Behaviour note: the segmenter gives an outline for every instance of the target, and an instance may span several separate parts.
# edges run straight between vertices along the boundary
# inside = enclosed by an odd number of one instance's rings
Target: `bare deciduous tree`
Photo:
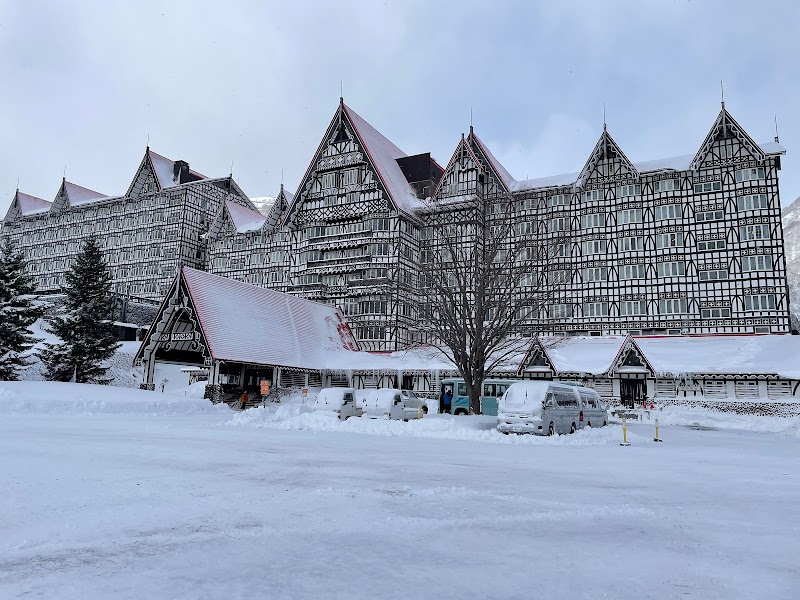
[[[475,196],[432,200],[426,212],[427,234],[421,244],[423,268],[420,287],[425,320],[431,341],[452,360],[465,382],[472,412],[479,413],[482,387],[485,376],[513,354],[524,352],[526,341],[520,336],[531,336],[543,330],[553,316],[548,311],[556,293],[568,280],[570,270],[552,269],[552,260],[559,256],[569,255],[569,222],[562,222],[564,230],[547,232],[547,224],[538,216],[524,218],[517,213],[511,195],[504,195],[488,199]]]

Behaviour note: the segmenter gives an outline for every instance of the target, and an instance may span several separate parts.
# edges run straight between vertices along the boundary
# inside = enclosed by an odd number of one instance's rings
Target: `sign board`
[[[192,331],[186,332],[174,332],[162,334],[158,340],[164,342],[173,341],[192,341],[199,338],[199,336],[196,332]]]
[[[301,392],[301,393],[304,398],[307,397],[308,393],[308,389],[307,388],[303,388]]]
[[[268,380],[261,380],[260,385],[260,391],[262,396],[266,396],[269,394],[270,388],[270,381]]]

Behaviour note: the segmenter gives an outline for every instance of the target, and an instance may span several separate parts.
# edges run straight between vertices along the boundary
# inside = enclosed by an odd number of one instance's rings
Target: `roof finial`
[[[147,141],[146,148],[149,152],[149,142],[150,136],[148,131],[147,134]]]
[[[605,132],[607,131],[606,112],[606,104],[604,101],[603,106],[603,131]]]
[[[20,179],[18,175],[16,189],[17,194],[19,191],[19,183]]]
[[[66,173],[67,167],[66,163],[65,163],[63,171],[62,180],[65,181],[66,179]]]
[[[232,179],[233,175],[233,170],[234,162],[235,161],[231,160],[230,169],[230,176]]]
[[[281,169],[281,189],[283,189],[284,179],[284,169]]]
[[[779,143],[779,137],[778,126],[777,117],[776,113],[774,117],[775,127],[775,135],[774,139],[775,143]]]
[[[473,108],[474,107],[470,106],[470,133],[474,132],[473,131]]]
[[[724,85],[722,77],[720,80],[721,98],[721,104],[723,110],[725,108],[724,93]]]
[[[340,79],[340,104],[343,104],[343,79]]]

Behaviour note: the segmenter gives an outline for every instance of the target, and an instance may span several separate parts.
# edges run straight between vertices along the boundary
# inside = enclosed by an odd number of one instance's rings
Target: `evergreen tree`
[[[38,341],[28,328],[43,314],[43,309],[39,306],[35,295],[36,287],[32,278],[26,273],[23,252],[16,251],[10,240],[6,238],[0,251],[0,380],[7,381],[18,380],[19,369],[29,366],[29,361],[21,355],[31,348]]]
[[[102,252],[95,238],[88,238],[71,269],[66,275],[66,298],[63,313],[51,320],[49,330],[62,341],[57,344],[48,344],[41,357],[47,368],[47,378],[56,381],[69,381],[74,377],[76,382],[108,384],[112,380],[106,377],[108,367],[103,364],[113,356],[119,345],[113,334],[113,324],[109,319],[111,288],[111,275],[103,258]]]

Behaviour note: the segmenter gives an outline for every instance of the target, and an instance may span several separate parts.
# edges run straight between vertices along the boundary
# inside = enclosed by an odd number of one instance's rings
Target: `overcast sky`
[[[294,191],[336,109],[342,80],[345,101],[408,154],[429,151],[445,165],[473,111],[475,130],[517,179],[580,171],[601,132],[604,102],[609,131],[632,161],[695,153],[718,113],[722,77],[727,108],[757,142],[772,141],[777,113],[781,141],[788,151],[780,177],[783,206],[800,196],[800,38],[798,2],[691,1],[535,2],[330,1],[120,2],[0,0],[0,122],[2,126],[0,165],[0,209],[10,203],[19,178],[20,190],[52,201],[66,165],[66,179],[110,195],[125,193],[149,140],[152,149],[210,176],[234,175],[249,196],[275,195],[282,179]]]

